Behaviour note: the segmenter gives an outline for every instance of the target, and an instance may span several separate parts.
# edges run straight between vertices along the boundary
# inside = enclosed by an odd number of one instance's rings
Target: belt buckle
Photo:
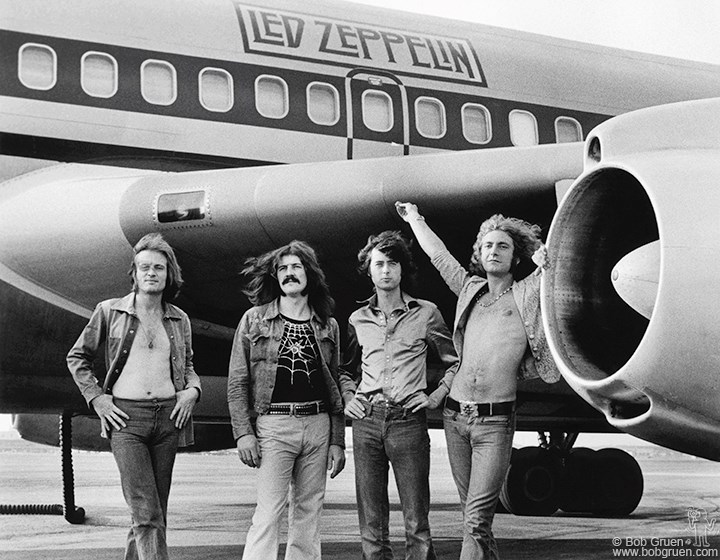
[[[466,401],[460,401],[460,410],[461,414],[468,416],[472,418],[479,416],[477,405],[475,403]]]

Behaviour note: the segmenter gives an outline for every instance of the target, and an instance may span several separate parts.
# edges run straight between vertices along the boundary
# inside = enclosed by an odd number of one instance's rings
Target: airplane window
[[[177,80],[175,68],[170,64],[164,61],[156,60],[146,60],[141,67],[141,91],[144,99],[148,102],[157,105],[171,105],[177,99]]]
[[[362,96],[363,120],[366,127],[371,130],[377,132],[388,132],[393,128],[394,122],[392,103],[392,99],[387,93],[377,90],[366,90]]]
[[[234,93],[232,76],[226,70],[215,68],[204,68],[199,75],[199,89],[200,101],[203,107],[210,111],[219,112],[226,112],[230,110],[234,103]]]
[[[109,98],[116,94],[118,87],[118,68],[117,61],[109,55],[103,53],[90,51],[84,54],[81,60],[81,82],[83,90],[89,95],[94,97]]]
[[[339,94],[336,88],[329,84],[314,82],[309,85],[307,89],[307,100],[308,114],[311,120],[317,124],[330,126],[335,124],[340,120],[339,101]]]
[[[285,117],[288,113],[289,109],[289,97],[287,84],[283,79],[273,76],[264,75],[257,78],[255,84],[255,98],[256,108],[259,114],[268,118],[280,119]]]
[[[465,137],[469,142],[477,144],[485,144],[489,142],[492,136],[491,117],[487,108],[478,104],[468,103],[463,106],[462,111],[462,118],[463,132]]]
[[[205,191],[193,191],[189,192],[164,194],[158,196],[157,205],[157,218],[160,223],[169,223],[190,221],[205,219],[207,212],[207,204]]]
[[[556,138],[557,143],[572,142],[578,142],[583,140],[582,127],[578,121],[569,117],[558,117],[555,122]]]
[[[56,84],[57,74],[57,57],[55,52],[51,48],[44,45],[32,43],[27,43],[20,48],[18,62],[18,76],[22,84],[29,88],[39,90],[49,90]]]
[[[512,110],[509,115],[510,135],[513,146],[530,146],[539,144],[537,122],[533,114],[527,111],[521,110]]]
[[[444,136],[446,132],[446,122],[445,107],[439,100],[428,97],[419,97],[415,103],[415,114],[416,128],[421,135],[428,138],[440,138]]]

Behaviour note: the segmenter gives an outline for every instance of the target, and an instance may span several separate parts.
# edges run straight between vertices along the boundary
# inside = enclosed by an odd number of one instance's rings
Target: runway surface
[[[560,513],[544,518],[497,514],[494,528],[503,560],[640,558],[720,558],[720,464],[642,444],[625,447],[641,464],[645,478],[645,494],[638,508],[628,519],[603,519]],[[168,541],[172,560],[212,560],[239,559],[254,507],[255,472],[240,463],[234,451],[178,455],[170,500]],[[108,453],[74,451],[76,503],[87,511],[84,525],[70,525],[59,515],[5,515],[0,517],[0,557],[4,560],[120,559],[129,521],[113,457]],[[59,449],[24,442],[11,432],[0,432],[0,504],[62,504],[62,492]],[[338,560],[360,558],[359,535],[354,488],[354,471],[350,451],[346,469],[337,479],[329,481],[322,529],[323,559]],[[457,493],[450,474],[441,432],[433,433],[431,480],[432,503],[431,528],[439,559],[458,558],[462,532]],[[402,518],[394,486],[391,482],[391,532],[396,558],[404,558]],[[707,514],[692,531],[688,518],[688,507],[702,508]]]

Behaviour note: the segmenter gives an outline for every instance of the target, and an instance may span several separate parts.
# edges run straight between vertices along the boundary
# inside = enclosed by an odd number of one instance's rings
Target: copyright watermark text
[[[620,538],[615,536],[612,540],[613,550],[613,557],[624,558],[674,558],[678,557],[691,558],[720,558],[720,551],[716,548],[694,546],[692,538],[662,538],[656,537],[652,538],[632,537]]]
[[[708,536],[719,531],[716,525],[717,518],[708,516],[707,511],[701,508],[689,507],[687,511],[687,524],[683,532],[688,536],[666,537],[616,537],[612,539],[613,557],[624,558],[673,558],[677,557],[694,558],[720,558],[720,549],[711,547]]]

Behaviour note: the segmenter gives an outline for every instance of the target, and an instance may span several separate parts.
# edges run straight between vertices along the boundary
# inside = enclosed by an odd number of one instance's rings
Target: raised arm
[[[411,226],[418,243],[430,259],[432,264],[437,269],[448,286],[455,294],[459,295],[469,274],[449,252],[444,243],[426,223],[424,217],[420,215],[415,204],[409,203],[395,202],[397,213]]]
[[[430,259],[447,248],[444,243],[439,237],[429,226],[426,222],[424,217],[420,215],[416,204],[405,202],[396,202],[395,205],[397,211],[404,221],[409,224],[420,246]]]

